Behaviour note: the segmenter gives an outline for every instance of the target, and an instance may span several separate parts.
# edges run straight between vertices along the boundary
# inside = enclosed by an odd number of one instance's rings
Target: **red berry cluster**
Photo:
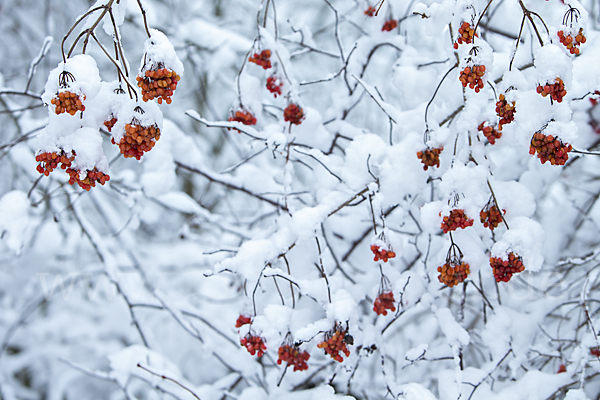
[[[136,78],[138,87],[142,89],[143,100],[146,102],[155,98],[157,98],[158,103],[162,104],[163,98],[167,104],[171,104],[171,97],[176,89],[180,76],[173,71],[166,68],[160,68],[155,70],[146,70],[143,77],[139,75]]]
[[[156,125],[148,126],[142,126],[134,120],[131,124],[126,124],[125,129],[125,135],[123,136],[118,144],[120,151],[126,158],[134,157],[139,161],[144,152],[150,151],[155,145],[156,141],[160,139],[160,130]],[[116,145],[114,138],[111,138],[111,142]]]
[[[374,303],[373,309],[376,314],[387,316],[387,310],[394,312],[396,311],[395,302],[393,292],[389,291],[390,292],[384,292],[379,294]]]
[[[254,53],[254,55],[249,57],[249,61],[263,67],[264,70],[271,68],[272,66],[270,58],[271,56],[271,52],[268,48],[264,50],[260,52],[262,53]]]
[[[284,120],[293,124],[298,125],[303,121],[305,117],[303,109],[295,103],[291,103],[284,109]]]
[[[486,69],[485,65],[474,65],[471,67],[467,66],[461,72],[459,78],[464,88],[465,87],[469,86],[469,88],[474,89],[477,93],[484,87],[484,83],[482,79]]]
[[[600,357],[600,347],[597,346],[595,347],[590,348],[590,354],[596,357]]]
[[[484,227],[488,228],[492,230],[497,227],[502,221],[502,216],[496,205],[491,205],[489,204],[481,210],[480,215],[480,220]],[[502,210],[504,214],[505,214],[505,210]]]
[[[384,262],[388,262],[388,259],[395,258],[396,254],[390,248],[389,250],[381,248],[378,245],[374,244],[370,247],[371,251],[375,254],[374,261],[376,262],[380,260]]]
[[[243,325],[250,324],[252,323],[252,319],[251,317],[240,314],[237,319],[235,327],[238,328],[242,327]]]
[[[293,371],[300,371],[307,370],[308,366],[307,362],[311,355],[306,351],[300,350],[297,346],[293,345],[286,344],[279,347],[278,352],[279,357],[276,364],[280,365],[285,362],[289,365],[293,365]]]
[[[508,256],[508,260],[503,260],[502,258],[490,257],[490,266],[492,267],[494,276],[497,282],[508,282],[512,278],[513,274],[522,272],[525,268],[523,264],[521,256],[516,255],[511,251]]]
[[[558,102],[562,102],[563,98],[567,93],[564,87],[564,83],[561,78],[557,77],[554,84],[547,83],[543,86],[539,85],[536,90],[538,94],[539,93],[544,97],[550,95],[552,100],[554,100]]]
[[[559,38],[561,43],[569,50],[571,54],[576,54],[577,56],[580,52],[579,46],[586,42],[586,38],[583,32],[583,28],[580,28],[578,34],[573,38],[570,34],[565,36],[563,30],[558,31],[557,34]]]
[[[364,12],[365,15],[369,17],[374,17],[377,11],[377,9],[373,6],[369,6]]]
[[[396,28],[397,28],[398,24],[398,21],[394,19],[390,20],[387,20],[382,27],[382,31],[391,31]]]
[[[111,116],[112,118],[108,120],[104,121],[104,126],[107,128],[108,132],[111,132],[112,128],[113,128],[117,121],[117,120],[118,119],[113,116]]]
[[[70,167],[72,162],[76,158],[74,153],[70,156],[69,156],[62,150],[58,152],[46,152],[36,155],[36,162],[40,163],[36,168],[39,173],[49,177],[50,172],[57,168],[59,164],[62,169],[66,169]]]
[[[417,157],[420,159],[424,166],[423,169],[426,171],[430,167],[434,167],[434,166],[439,168],[440,164],[439,154],[443,151],[443,145],[438,148],[428,148],[422,151],[417,151]]]
[[[475,36],[479,36],[475,32],[474,27],[471,27],[470,23],[464,21],[461,26],[458,30],[458,35],[457,42],[453,44],[454,49],[458,49],[458,45],[463,43],[468,44],[473,42]]]
[[[283,82],[275,75],[268,77],[266,82],[266,86],[269,91],[269,92],[273,93],[275,98],[279,95],[282,95],[282,90]]]
[[[317,348],[322,348],[326,354],[327,354],[337,362],[343,362],[343,357],[338,353],[343,352],[347,358],[351,354],[346,345],[346,338],[347,332],[340,327],[339,324],[336,324],[332,331],[325,333],[324,341],[317,344]]]
[[[529,153],[532,155],[537,154],[543,165],[546,161],[550,161],[551,165],[564,165],[568,159],[568,154],[572,149],[572,145],[563,143],[563,142],[551,135],[545,135],[541,132],[537,132],[533,136],[531,141]]]
[[[441,224],[441,228],[445,234],[449,232],[449,231],[453,231],[459,228],[464,229],[467,227],[472,226],[474,222],[474,220],[468,217],[463,209],[453,209],[448,216],[444,216]]]
[[[245,125],[255,125],[257,122],[257,120],[253,114],[249,111],[245,109],[239,109],[232,113],[229,118],[228,121],[235,121],[240,122]]]
[[[261,357],[267,349],[262,338],[259,336],[255,336],[249,333],[240,340],[241,347],[246,347],[248,352],[252,355],[257,355],[257,357]]]
[[[470,272],[470,268],[469,264],[461,261],[456,262],[452,261],[448,261],[443,265],[438,267],[437,270],[440,274],[438,275],[438,279],[440,283],[445,284],[449,287],[452,287],[464,281]]]
[[[499,100],[496,104],[496,113],[500,118],[498,126],[499,131],[503,130],[502,129],[503,125],[511,123],[514,119],[514,114],[516,113],[515,106],[515,102],[509,103],[506,101],[504,94],[500,94]]]
[[[479,125],[478,130],[481,131],[488,140],[491,145],[494,145],[496,140],[502,137],[502,132],[498,130],[496,130],[493,126],[483,123]]]
[[[86,170],[83,178],[81,178],[81,171],[76,169],[71,168],[67,168],[66,172],[70,175],[69,184],[74,185],[72,184],[76,183],[83,189],[87,191],[96,186],[96,182],[102,185],[111,178],[109,175],[97,170],[95,166],[93,170]]]
[[[55,105],[55,113],[58,115],[66,112],[73,116],[78,111],[85,111],[85,106],[82,102],[86,98],[85,94],[80,96],[75,93],[67,91],[57,93],[56,97],[51,99],[51,104]]]

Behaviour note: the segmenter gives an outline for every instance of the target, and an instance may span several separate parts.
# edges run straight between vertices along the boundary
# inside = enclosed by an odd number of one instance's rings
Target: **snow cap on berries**
[[[125,125],[130,124],[135,119],[137,124],[147,127],[155,125],[162,131],[163,123],[163,116],[157,104],[153,102],[136,102],[134,99],[124,102],[117,115],[117,122],[112,129],[113,138],[116,143],[119,143],[125,132]]]
[[[63,138],[60,144],[62,149],[69,155],[73,150],[76,154],[75,160],[73,162],[73,168],[81,171],[92,170],[95,168],[104,173],[109,173],[108,161],[102,149],[102,137],[98,129],[85,127],[78,130],[73,134]]]
[[[161,32],[155,29],[150,29],[151,37],[145,41],[144,46],[145,57],[143,57],[141,61],[140,72],[143,73],[147,70],[159,68],[158,67],[159,62],[165,68],[174,71],[177,75],[182,76],[184,69],[183,65],[179,59],[172,44],[166,36]]]
[[[550,43],[548,43],[537,50],[534,55],[534,63],[539,84],[544,85],[547,83],[554,84],[556,78],[560,78],[564,83],[565,88],[567,92],[570,90],[572,81],[572,62],[568,55],[559,47]]]
[[[526,270],[531,272],[535,272],[540,270],[544,259],[542,254],[545,232],[539,223],[529,218],[523,217],[517,217],[507,220],[510,229],[505,232],[500,240],[495,243],[491,250],[491,256],[506,260],[509,253],[512,252],[522,257]]]
[[[101,80],[97,66],[93,57],[85,54],[81,54],[70,58],[63,62],[59,63],[57,67],[50,72],[42,97],[42,101],[46,104],[50,104],[52,99],[58,92],[65,91],[69,91],[79,95],[85,95],[87,101],[96,96],[101,87]],[[59,84],[60,76],[65,71],[69,73],[73,76],[73,80],[68,79],[68,88],[61,88]]]

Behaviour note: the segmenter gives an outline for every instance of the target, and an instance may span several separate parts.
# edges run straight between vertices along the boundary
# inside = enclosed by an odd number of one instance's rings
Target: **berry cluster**
[[[374,303],[373,309],[376,314],[387,316],[387,310],[394,312],[396,311],[395,302],[394,296],[392,291],[384,292],[379,294]]]
[[[139,161],[144,152],[150,151],[154,146],[156,142],[160,137],[160,129],[155,125],[149,126],[147,127],[139,125],[134,119],[131,124],[126,124],[125,129],[125,135],[123,136],[118,144],[120,151],[126,159],[134,157]],[[110,141],[115,145],[116,143],[113,137]]]
[[[430,167],[434,167],[434,166],[439,168],[440,164],[439,154],[443,151],[443,145],[438,148],[428,148],[422,151],[417,151],[417,157],[420,159],[424,166],[423,169],[426,171]]]
[[[271,56],[271,51],[268,49],[264,49],[266,50],[262,50],[260,54],[258,53],[254,53],[254,55],[249,57],[248,61],[249,61],[263,67],[264,70],[271,68],[272,66],[270,58]]]
[[[364,12],[365,15],[369,17],[372,17],[376,15],[377,9],[373,6],[368,6],[368,7]]]
[[[90,170],[86,170],[83,178],[81,178],[81,171],[70,167],[75,159],[76,153],[72,150],[70,157],[62,150],[58,152],[48,152],[42,153],[36,156],[36,161],[40,163],[36,168],[38,172],[47,176],[60,165],[61,169],[66,170],[70,177],[69,182],[72,186],[75,182],[83,189],[88,191],[98,183],[102,185],[111,178],[109,175],[97,170],[97,168]]]
[[[66,112],[73,116],[78,111],[85,111],[85,105],[83,105],[83,101],[87,97],[84,95],[79,96],[75,93],[68,91],[64,91],[58,93],[55,97],[51,99],[51,104],[55,105],[55,113],[58,115]]]
[[[229,118],[228,121],[235,121],[240,122],[245,125],[255,125],[257,122],[257,120],[253,114],[249,111],[245,109],[239,109],[232,113]]]
[[[564,165],[568,159],[568,154],[572,149],[572,145],[563,143],[563,142],[551,135],[545,135],[540,132],[538,132],[533,135],[531,142],[529,151],[531,155],[537,154],[543,165],[546,161],[550,161],[551,165]]]
[[[480,220],[484,227],[488,228],[492,230],[497,227],[502,221],[502,216],[498,208],[494,205],[489,203],[480,211]],[[506,210],[502,210],[504,215]]]
[[[279,357],[276,363],[280,365],[285,362],[289,365],[293,365],[293,371],[300,371],[307,370],[308,366],[307,362],[311,355],[306,351],[300,350],[297,346],[293,345],[286,344],[279,347],[278,352]]]
[[[382,27],[381,31],[391,31],[396,28],[397,28],[398,24],[398,21],[394,19],[390,20],[387,20]]]
[[[171,97],[174,91],[177,87],[177,84],[180,79],[179,75],[173,71],[166,68],[161,68],[154,70],[146,70],[143,77],[139,75],[136,78],[138,87],[142,89],[143,100],[146,102],[155,98],[157,98],[158,103],[162,104],[163,98],[167,104],[171,104]]]
[[[282,95],[282,90],[283,82],[275,75],[268,77],[266,82],[266,86],[269,91],[269,92],[273,93],[275,98],[279,95]]]
[[[305,117],[303,109],[295,103],[291,103],[284,109],[284,120],[293,124],[298,125],[303,121]]]
[[[502,137],[502,132],[498,130],[496,130],[493,126],[489,125],[485,125],[485,123],[483,123],[479,125],[478,130],[482,132],[487,139],[491,145],[494,145],[496,140]]]
[[[36,155],[36,162],[40,163],[36,168],[39,173],[48,176],[54,169],[58,168],[59,164],[62,169],[66,169],[70,167],[72,162],[76,158],[73,151],[71,156],[66,156],[68,155],[62,150],[58,152],[46,152]]]
[[[508,282],[514,274],[524,271],[525,268],[523,264],[521,256],[515,255],[512,251],[508,255],[508,260],[504,260],[501,258],[491,257],[490,262],[496,282]]]
[[[452,287],[464,281],[470,272],[470,268],[469,264],[461,261],[448,260],[444,265],[438,267],[437,270],[440,274],[438,276],[440,283],[445,284],[449,287]]]
[[[111,132],[112,128],[113,128],[117,121],[117,120],[118,119],[111,115],[111,119],[104,121],[104,126],[107,128],[108,132]]]
[[[458,35],[457,42],[453,44],[454,49],[458,49],[458,45],[463,43],[468,44],[473,42],[475,36],[479,36],[475,32],[474,27],[471,27],[470,23],[464,21],[461,26],[458,30]]]
[[[514,119],[514,114],[516,113],[515,106],[515,101],[509,104],[505,98],[504,94],[500,94],[499,100],[496,104],[496,113],[500,119],[498,126],[499,131],[503,130],[502,129],[503,125],[511,123]]]
[[[567,93],[564,87],[564,83],[561,78],[557,77],[554,84],[547,83],[543,86],[539,85],[536,90],[538,94],[539,93],[544,97],[550,95],[552,100],[554,100],[558,102],[562,102],[563,98]]]
[[[590,348],[590,353],[591,355],[596,357],[600,357],[600,347],[597,346],[595,347]]]
[[[468,217],[463,209],[453,209],[448,216],[444,216],[440,227],[444,233],[448,233],[449,231],[453,231],[459,228],[464,229],[467,227],[472,226],[474,222],[474,220]]]
[[[87,191],[96,186],[96,182],[102,185],[111,178],[109,175],[97,170],[95,166],[93,170],[86,170],[82,179],[81,175],[82,171],[75,169],[71,168],[67,168],[66,172],[70,175],[69,184],[73,185],[75,182],[83,189]]]
[[[249,353],[254,356],[256,354],[258,358],[261,357],[267,349],[262,338],[259,336],[255,336],[249,333],[240,340],[241,346],[246,348]]]
[[[388,262],[388,259],[395,258],[396,254],[390,249],[380,248],[380,246],[374,244],[370,246],[371,251],[375,254],[374,261],[376,262],[380,260],[384,262]]]
[[[583,32],[583,28],[580,28],[579,32],[574,38],[569,34],[565,36],[563,30],[558,31],[557,34],[559,38],[561,43],[569,50],[571,54],[576,54],[577,56],[580,52],[579,46],[586,42],[586,38]]]
[[[235,327],[238,328],[242,327],[243,325],[250,324],[252,323],[252,319],[251,317],[240,314],[237,319]]]
[[[473,65],[472,67],[466,66],[464,70],[460,72],[460,76],[459,78],[464,88],[465,87],[469,86],[469,88],[474,89],[477,94],[484,86],[482,78],[485,73],[486,69],[485,65]]]
[[[343,352],[347,357],[351,354],[346,345],[347,341],[346,337],[348,333],[340,327],[339,324],[336,324],[332,331],[325,333],[324,341],[317,344],[317,348],[322,348],[326,354],[327,354],[337,362],[343,362],[343,357],[338,353]]]

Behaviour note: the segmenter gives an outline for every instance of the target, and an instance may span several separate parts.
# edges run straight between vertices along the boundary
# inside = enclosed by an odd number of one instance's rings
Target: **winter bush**
[[[107,0],[68,2],[6,0],[1,4],[0,155],[0,275],[0,399],[200,399],[205,400],[320,399],[600,399],[600,148],[600,6],[597,1],[447,0],[436,1],[292,0]]]

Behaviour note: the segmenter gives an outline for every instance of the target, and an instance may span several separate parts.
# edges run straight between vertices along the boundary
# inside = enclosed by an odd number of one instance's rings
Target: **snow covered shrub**
[[[171,398],[213,400],[334,399],[595,399],[600,394],[600,239],[600,140],[598,136],[600,121],[600,10],[593,1],[499,0],[307,0],[301,1],[124,0],[70,1],[69,7],[5,0],[0,15],[2,64],[0,76],[0,164],[0,297],[4,311],[0,319],[0,399],[146,399]]]

